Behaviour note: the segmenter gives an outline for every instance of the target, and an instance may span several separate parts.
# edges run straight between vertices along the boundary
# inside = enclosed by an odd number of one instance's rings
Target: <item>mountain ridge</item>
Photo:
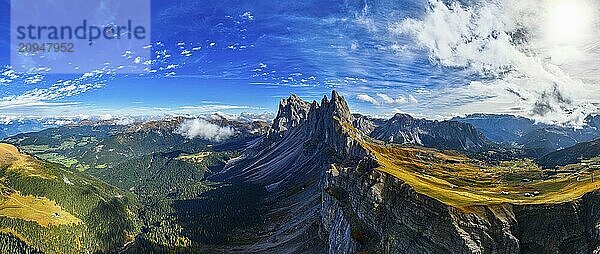
[[[600,138],[587,142],[584,142],[576,144],[574,146],[558,150],[550,153],[536,160],[539,164],[547,168],[553,168],[557,166],[565,166],[565,165],[578,163],[584,160],[592,159],[592,158],[600,156]]]
[[[600,136],[600,116],[596,115],[588,115],[585,120],[585,125],[579,128],[551,125],[536,122],[530,119],[524,117],[504,114],[499,115],[495,114],[473,114],[463,117],[456,117],[451,120],[469,123],[482,132],[487,137],[493,141],[515,148],[521,149],[528,157],[535,158],[539,158],[547,154],[557,150],[572,146],[578,143],[590,141]]]
[[[410,115],[397,113],[382,125],[375,128],[370,134],[371,137],[385,141],[403,144],[413,144],[440,149],[445,149],[474,152],[481,152],[491,150],[498,150],[502,148],[489,140],[478,130],[470,124],[456,121],[434,121],[414,118]]]

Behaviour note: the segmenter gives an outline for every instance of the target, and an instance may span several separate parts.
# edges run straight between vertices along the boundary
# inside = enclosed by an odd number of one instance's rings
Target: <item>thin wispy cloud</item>
[[[409,95],[406,97],[400,95],[394,98],[386,94],[382,93],[377,93],[374,97],[367,94],[358,94],[356,98],[360,101],[369,103],[376,106],[389,105],[400,105],[405,104],[418,103],[418,101],[413,95]]]

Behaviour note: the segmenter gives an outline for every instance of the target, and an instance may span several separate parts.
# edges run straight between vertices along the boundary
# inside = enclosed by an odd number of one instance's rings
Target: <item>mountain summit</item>
[[[305,120],[307,116],[311,106],[310,104],[302,100],[296,95],[292,94],[289,98],[280,100],[279,109],[276,117],[273,122],[272,127],[273,132],[280,133],[284,132],[290,129],[295,127]]]
[[[268,221],[274,221],[266,226],[272,230],[258,239],[261,244],[254,245],[255,251],[284,252],[303,252],[322,253],[326,252],[326,245],[318,234],[313,234],[320,228],[320,211],[323,174],[331,163],[349,158],[351,153],[358,154],[360,150],[366,156],[363,150],[344,133],[342,125],[351,125],[352,116],[344,97],[333,91],[330,100],[326,95],[318,104],[315,100],[311,103],[303,101],[294,95],[281,101],[277,116],[274,121],[272,132],[259,143],[249,148],[241,158],[228,164],[220,177],[225,177],[234,182],[241,181],[264,187],[267,191],[269,197],[263,207],[270,215]]]

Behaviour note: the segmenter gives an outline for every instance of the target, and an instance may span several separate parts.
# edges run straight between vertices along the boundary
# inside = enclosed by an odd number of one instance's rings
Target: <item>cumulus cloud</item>
[[[493,113],[518,106],[523,108],[522,114],[546,123],[580,125],[584,116],[598,110],[593,104],[599,102],[600,90],[596,85],[600,80],[600,74],[597,60],[600,56],[600,51],[594,45],[600,45],[600,27],[590,27],[587,23],[598,22],[598,5],[591,0],[573,1],[501,1],[485,0],[475,5],[467,5],[459,1],[429,0],[429,10],[421,18],[407,18],[388,26],[392,35],[412,37],[418,47],[428,52],[430,59],[433,63],[463,71],[473,78],[462,87],[445,88],[438,92],[441,106],[445,101],[449,104],[474,99],[468,104],[459,105],[464,109],[469,107],[471,111],[480,111],[489,108]],[[573,16],[566,11],[567,7],[578,11]]]
[[[235,131],[230,127],[222,127],[211,123],[205,120],[201,119],[191,119],[185,121],[180,125],[176,131],[176,133],[181,135],[189,139],[198,138],[204,139],[212,141],[222,141],[227,139],[235,135]]]
[[[359,94],[358,96],[357,94],[357,99],[361,101],[368,102],[374,105],[380,105],[379,101],[378,101],[374,98],[366,94]]]

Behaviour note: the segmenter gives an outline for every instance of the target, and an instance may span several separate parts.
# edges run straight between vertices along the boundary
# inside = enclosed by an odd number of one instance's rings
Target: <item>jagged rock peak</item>
[[[291,129],[299,125],[308,118],[309,112],[314,111],[321,111],[319,112],[314,112],[321,117],[325,116],[336,117],[351,122],[352,117],[348,105],[343,96],[340,95],[334,90],[331,95],[331,100],[326,95],[322,98],[320,106],[315,100],[311,103],[305,101],[293,93],[289,98],[280,100],[279,110],[276,117],[273,122],[272,128],[273,132],[281,133]]]
[[[352,116],[350,111],[348,105],[343,96],[340,95],[334,90],[333,89],[332,94],[331,104],[334,105],[334,115],[336,115],[342,118],[347,120],[351,120]]]
[[[279,109],[276,117],[273,122],[272,129],[277,132],[283,132],[299,125],[303,121],[305,120],[311,107],[310,103],[304,101],[294,94],[292,94],[289,98],[280,100]]]
[[[322,111],[329,113],[333,117],[337,117],[341,119],[346,121],[351,122],[352,116],[349,109],[348,105],[343,96],[339,95],[337,91],[333,90],[331,96],[331,100],[328,100],[327,96],[323,97],[321,105]]]
[[[486,137],[470,124],[453,121],[435,121],[424,119],[418,119],[406,114],[399,113],[384,123],[376,127],[369,135],[373,138],[390,142],[404,144],[413,144],[440,149],[447,149],[465,151],[484,151],[498,149],[498,147],[486,138]]]

